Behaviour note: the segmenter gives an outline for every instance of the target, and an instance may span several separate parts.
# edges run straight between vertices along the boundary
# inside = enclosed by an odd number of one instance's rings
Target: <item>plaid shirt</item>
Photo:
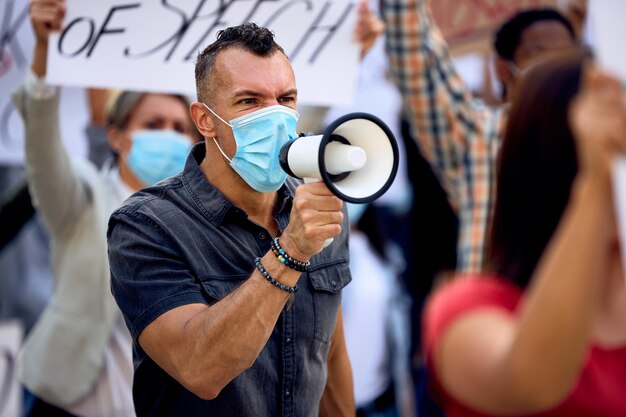
[[[459,270],[466,272],[480,272],[482,265],[487,228],[490,222],[495,197],[496,173],[496,158],[504,127],[506,106],[490,107],[475,99],[454,68],[443,35],[434,23],[427,0],[384,0],[387,47],[393,76],[403,96],[406,115],[421,152],[430,164],[446,191],[450,202],[459,215],[460,227],[457,257]]]

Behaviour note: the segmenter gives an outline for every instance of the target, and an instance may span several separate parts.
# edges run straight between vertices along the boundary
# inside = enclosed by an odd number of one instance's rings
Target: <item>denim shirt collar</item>
[[[206,146],[204,141],[193,146],[188,156],[181,176],[184,185],[190,196],[214,226],[218,226],[222,224],[227,215],[231,214],[236,216],[247,217],[245,211],[232,204],[218,189],[208,182],[200,166],[206,155]],[[286,182],[278,191],[278,198],[275,210],[274,215],[279,224],[279,229],[284,230],[288,222],[288,216],[291,209],[295,189],[298,184],[298,180],[288,177]]]

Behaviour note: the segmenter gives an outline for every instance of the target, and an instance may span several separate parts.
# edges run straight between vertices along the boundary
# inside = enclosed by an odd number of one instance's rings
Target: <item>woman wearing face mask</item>
[[[45,84],[47,42],[50,31],[60,29],[66,6],[62,1],[32,0],[30,12],[36,39],[32,70],[26,81],[14,94],[14,101],[24,120],[26,168],[31,193],[51,238],[53,271],[56,282],[53,297],[26,340],[22,352],[22,377],[27,389],[35,395],[35,401],[26,405],[26,416],[77,415],[89,417],[120,416],[133,416],[132,387],[132,342],[110,290],[105,231],[110,213],[135,191],[179,172],[193,141],[187,100],[181,96],[124,92],[114,96],[108,109],[108,141],[116,157],[99,170],[90,162],[70,159],[61,141],[59,127],[59,90]]]

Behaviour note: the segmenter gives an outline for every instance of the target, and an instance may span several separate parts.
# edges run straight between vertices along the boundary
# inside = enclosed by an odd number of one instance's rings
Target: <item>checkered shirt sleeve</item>
[[[427,159],[446,191],[450,202],[459,215],[460,225],[458,251],[458,269],[467,272],[479,272],[482,266],[485,238],[491,215],[495,191],[496,156],[503,126],[503,108],[492,108],[475,99],[470,91],[455,69],[442,34],[432,18],[427,0],[384,0],[384,15],[386,26],[386,45],[393,77],[403,96],[406,117],[410,123],[411,132],[423,155]]]

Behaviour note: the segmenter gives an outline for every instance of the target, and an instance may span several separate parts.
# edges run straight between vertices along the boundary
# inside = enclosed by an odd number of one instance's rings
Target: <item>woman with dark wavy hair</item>
[[[437,292],[430,301],[425,318],[425,346],[434,388],[449,417],[464,416],[626,416],[626,294],[613,203],[611,166],[616,157],[626,148],[626,104],[621,83],[588,64],[584,53],[564,55],[536,65],[527,73],[512,108],[500,156],[497,195],[485,276],[459,278]]]

